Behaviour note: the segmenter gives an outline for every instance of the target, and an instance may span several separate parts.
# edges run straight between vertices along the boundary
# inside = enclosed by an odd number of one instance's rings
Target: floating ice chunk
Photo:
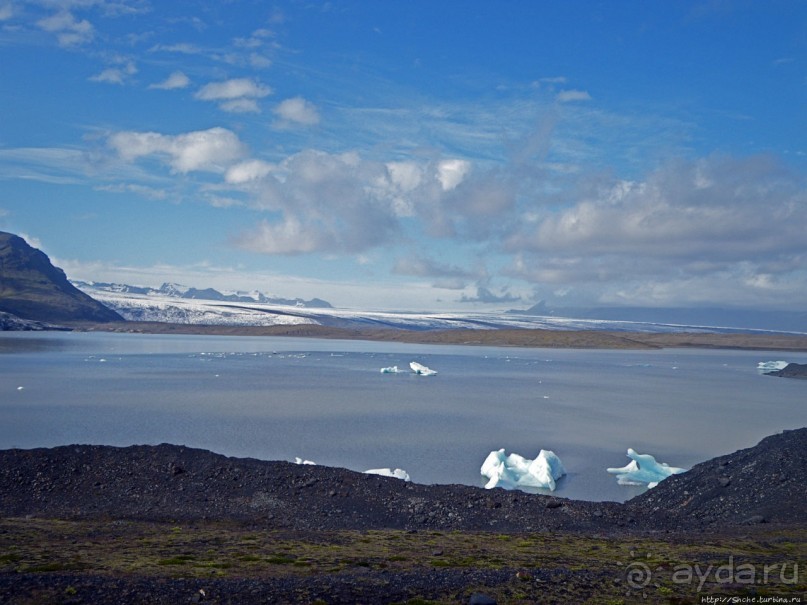
[[[786,361],[767,361],[765,362],[759,362],[757,368],[759,372],[765,374],[778,371],[784,369],[790,363]]]
[[[672,467],[665,463],[658,463],[653,456],[648,454],[639,454],[634,450],[629,448],[626,455],[632,460],[627,466],[618,468],[608,468],[607,473],[616,474],[619,485],[638,485],[647,484],[648,489],[654,487],[662,480],[672,475],[687,472],[685,468]]]
[[[18,385],[17,390],[20,391],[24,390],[24,387],[23,386],[19,386]]]
[[[401,373],[401,369],[400,371],[397,365],[396,366],[392,366],[383,368],[381,368],[380,372],[383,373]]]
[[[316,463],[312,461],[303,459],[298,457],[295,457],[295,463],[299,465],[316,465]]]
[[[504,448],[489,453],[481,468],[481,474],[489,479],[484,488],[489,489],[500,487],[507,489],[534,488],[542,488],[554,491],[558,479],[567,473],[558,457],[551,451],[542,449],[533,461],[516,454],[505,455]]]
[[[425,376],[429,376],[436,375],[437,371],[431,369],[417,362],[413,361],[409,364],[411,369],[415,374]]]
[[[396,478],[402,480],[406,482],[410,482],[410,476],[405,470],[397,468],[393,470],[389,468],[381,468],[377,469],[371,469],[364,471],[364,474],[370,474]]]

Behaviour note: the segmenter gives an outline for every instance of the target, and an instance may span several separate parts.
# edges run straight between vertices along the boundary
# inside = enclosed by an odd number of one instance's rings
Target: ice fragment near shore
[[[679,474],[685,472],[685,468],[672,467],[665,463],[658,463],[653,456],[648,454],[639,454],[630,447],[627,451],[627,455],[632,461],[624,467],[605,469],[610,473],[617,476],[617,480],[620,485],[638,485],[647,484],[648,489],[654,487],[662,480],[674,474]]]
[[[431,369],[417,362],[413,361],[409,364],[411,369],[415,374],[425,376],[429,376],[436,375],[437,371]]]
[[[381,368],[380,372],[383,373],[401,373],[401,369],[400,371],[397,365],[396,366],[392,366],[383,368]]]
[[[765,362],[759,362],[757,368],[759,372],[765,374],[778,371],[784,369],[790,363],[786,361],[767,361]]]
[[[505,489],[542,488],[554,491],[558,479],[567,473],[558,456],[551,451],[542,449],[533,461],[516,454],[505,455],[504,448],[489,453],[481,468],[481,474],[489,479],[485,489],[500,487]]]
[[[364,474],[370,474],[383,476],[396,478],[402,480],[406,482],[410,482],[410,477],[408,473],[401,469],[397,468],[393,470],[389,468],[381,468],[377,469],[371,469],[364,471]]]

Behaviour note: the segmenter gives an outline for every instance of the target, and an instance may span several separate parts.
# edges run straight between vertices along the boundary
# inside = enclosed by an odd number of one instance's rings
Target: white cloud
[[[151,89],[172,90],[186,88],[190,83],[189,77],[181,71],[175,71],[168,76],[163,82],[152,84],[148,87]]]
[[[219,107],[224,111],[232,113],[259,113],[260,109],[256,100],[248,98],[240,98],[220,103]]]
[[[283,101],[272,111],[282,120],[282,124],[297,124],[307,126],[319,124],[320,118],[317,108],[313,104],[301,97],[294,97]]]
[[[669,163],[639,181],[616,181],[593,187],[576,202],[558,210],[540,209],[511,232],[504,245],[515,258],[510,274],[537,284],[562,286],[588,293],[593,302],[615,304],[756,304],[774,304],[777,295],[794,294],[790,284],[804,284],[804,235],[807,231],[807,194],[799,177],[766,156],[744,158],[710,157],[695,161]]]
[[[257,100],[273,93],[271,88],[249,78],[239,78],[218,82],[208,83],[193,95],[199,100],[219,102],[221,109],[228,112],[237,113],[247,113],[252,112],[256,113],[260,111]]]
[[[437,177],[444,191],[449,191],[454,189],[463,181],[470,170],[471,166],[468,161],[457,159],[449,159],[439,162],[437,170]]]
[[[217,127],[202,131],[197,131],[175,135],[168,135],[152,132],[136,132],[126,131],[113,134],[108,139],[108,143],[125,161],[133,161],[143,157],[155,155],[165,160],[173,171],[181,173],[196,171],[223,172],[246,154],[246,148],[233,132],[223,128]]]
[[[241,98],[261,98],[267,96],[272,93],[272,89],[248,78],[240,78],[217,82],[209,83],[200,89],[195,95],[196,99],[212,101],[229,100]]]
[[[238,185],[262,179],[270,174],[274,168],[274,165],[258,159],[253,159],[231,166],[227,171],[225,175],[225,182]]]
[[[164,44],[159,44],[152,46],[149,50],[149,52],[167,52],[190,55],[202,54],[203,50],[199,47],[193,44],[187,43],[177,43],[168,45]]]
[[[230,181],[253,185],[253,178],[265,177],[249,189],[255,194],[257,208],[281,216],[277,220],[261,222],[256,228],[241,235],[237,240],[241,247],[269,254],[296,254],[316,251],[355,254],[391,241],[400,229],[392,201],[385,186],[387,172],[384,164],[364,160],[355,153],[331,154],[314,150],[306,150],[288,158],[276,166],[254,161],[234,168],[229,174]]]
[[[591,96],[587,91],[575,90],[566,90],[558,93],[556,97],[557,101],[562,103],[578,101],[586,101],[591,100]]]
[[[45,31],[56,34],[59,45],[65,47],[69,47],[84,44],[91,41],[94,36],[94,27],[87,19],[78,20],[67,10],[62,10],[52,15],[44,18],[37,21],[37,25]]]
[[[108,68],[98,74],[90,77],[90,81],[114,84],[123,85],[127,79],[138,71],[137,68],[133,62],[129,61],[124,66]]]
[[[236,243],[239,247],[264,254],[284,254],[288,255],[314,252],[329,246],[330,243],[325,241],[324,233],[303,225],[295,216],[290,216],[280,223],[270,223],[264,220],[254,229],[240,236]]]

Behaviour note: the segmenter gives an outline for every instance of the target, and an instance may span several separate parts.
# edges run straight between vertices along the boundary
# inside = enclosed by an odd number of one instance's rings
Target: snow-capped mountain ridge
[[[221,292],[212,288],[205,288],[201,289],[170,282],[163,283],[159,288],[135,286],[124,284],[100,282],[89,282],[74,280],[73,285],[86,292],[91,291],[94,298],[103,297],[102,292],[141,295],[160,298],[164,297],[175,298],[213,301],[255,303],[294,306],[308,308],[331,308],[330,302],[315,298],[307,301],[299,298],[291,299],[269,296],[256,290],[248,292],[242,291],[231,291]]]

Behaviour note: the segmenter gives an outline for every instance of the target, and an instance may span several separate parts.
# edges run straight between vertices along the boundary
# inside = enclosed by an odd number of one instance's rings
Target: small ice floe
[[[295,457],[295,463],[299,465],[316,465],[315,461],[305,460],[299,457]]]
[[[17,389],[17,391],[21,391],[25,389],[24,388],[23,386],[18,386]]]
[[[626,455],[632,460],[627,466],[618,468],[608,468],[607,472],[617,476],[617,480],[620,485],[640,485],[647,484],[647,488],[653,488],[662,480],[672,475],[687,472],[685,468],[672,467],[665,463],[658,463],[653,456],[648,454],[639,454],[634,450],[629,448]]]
[[[766,361],[764,362],[759,362],[757,368],[758,372],[765,374],[775,372],[782,370],[790,363],[786,361]]]
[[[380,475],[381,476],[397,478],[406,482],[410,482],[410,476],[405,470],[397,468],[393,470],[389,468],[380,468],[376,469],[371,469],[364,471],[364,474]]]
[[[437,371],[431,369],[417,362],[413,361],[409,364],[411,369],[415,374],[423,376],[432,376],[437,374]]]
[[[381,368],[380,372],[384,374],[395,373],[401,373],[401,371],[396,364],[395,366],[385,367],[386,368]]]
[[[484,488],[489,489],[500,487],[506,489],[537,488],[547,489],[554,491],[556,487],[556,481],[566,474],[565,470],[558,456],[551,451],[542,449],[534,460],[527,459],[517,454],[506,455],[503,448],[489,453],[481,468],[481,474],[489,479]]]

